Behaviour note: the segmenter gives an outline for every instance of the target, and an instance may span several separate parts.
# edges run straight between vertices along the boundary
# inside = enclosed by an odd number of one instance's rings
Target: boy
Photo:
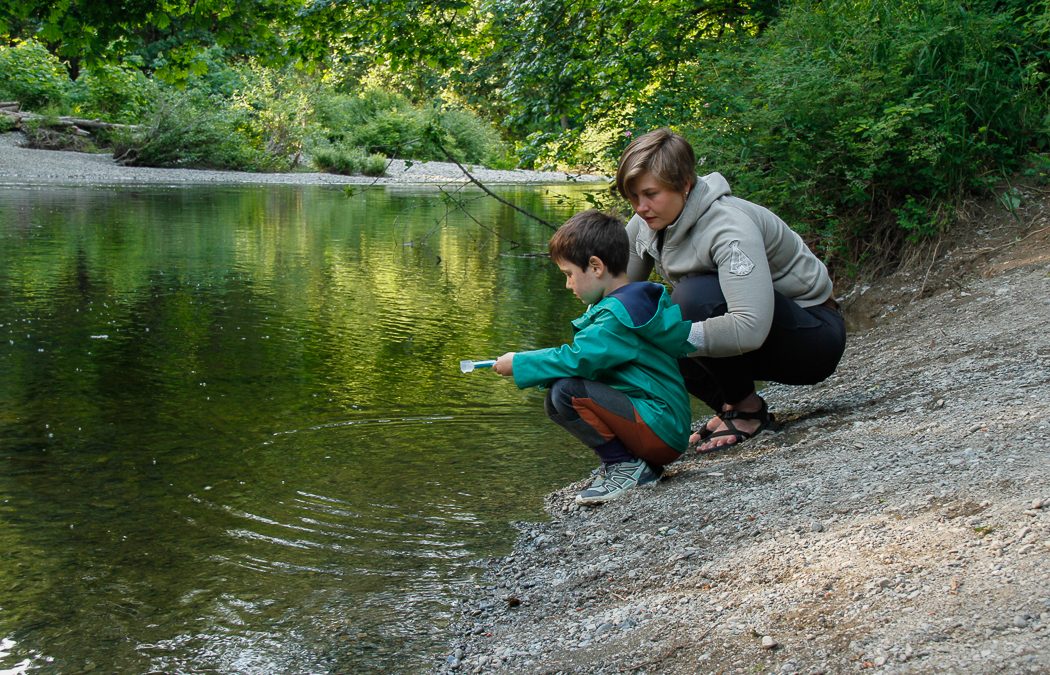
[[[571,217],[549,241],[550,258],[566,276],[566,285],[589,309],[572,323],[576,331],[572,343],[553,348],[503,354],[492,367],[500,375],[513,377],[518,387],[549,386],[544,408],[550,418],[594,450],[603,463],[596,481],[576,497],[577,504],[592,505],[618,498],[628,489],[658,480],[663,466],[677,459],[687,446],[690,421],[689,403],[676,359],[696,350],[688,341],[690,327],[661,284],[628,281],[626,274],[630,248],[624,223],[615,216],[590,209]]]

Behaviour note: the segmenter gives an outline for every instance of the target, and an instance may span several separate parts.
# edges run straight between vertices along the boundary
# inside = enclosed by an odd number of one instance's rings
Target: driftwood
[[[133,125],[103,122],[97,119],[89,119],[67,116],[51,117],[28,112],[19,111],[20,106],[18,102],[0,102],[0,114],[15,122],[15,128],[19,128],[26,121],[39,121],[43,126],[67,129],[79,135],[88,135],[88,130],[133,130],[138,129],[140,125]]]

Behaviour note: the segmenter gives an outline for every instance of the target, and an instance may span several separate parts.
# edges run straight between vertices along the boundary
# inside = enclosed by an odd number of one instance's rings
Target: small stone
[[[1013,620],[1013,626],[1020,628],[1024,628],[1028,625],[1028,620],[1026,616],[1022,615],[1017,615]]]
[[[771,650],[777,648],[778,644],[771,636],[767,635],[761,638],[761,645],[763,649]]]

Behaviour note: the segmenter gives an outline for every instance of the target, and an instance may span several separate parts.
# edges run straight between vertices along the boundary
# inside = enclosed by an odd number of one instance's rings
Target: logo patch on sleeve
[[[745,276],[751,273],[755,266],[753,262],[739,247],[739,242],[734,241],[731,245],[731,254],[729,260],[729,270],[731,274],[738,276]]]

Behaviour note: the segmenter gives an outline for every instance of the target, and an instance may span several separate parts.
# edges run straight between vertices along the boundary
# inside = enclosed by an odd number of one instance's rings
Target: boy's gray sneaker
[[[593,489],[600,486],[604,481],[606,477],[608,467],[611,466],[603,462],[596,468],[591,471],[590,476],[593,479],[589,489]]]
[[[576,503],[582,505],[590,505],[603,503],[621,497],[626,490],[634,487],[654,482],[660,478],[661,472],[650,467],[643,459],[634,460],[605,465],[604,476],[601,471],[592,485],[577,495],[575,499]]]

